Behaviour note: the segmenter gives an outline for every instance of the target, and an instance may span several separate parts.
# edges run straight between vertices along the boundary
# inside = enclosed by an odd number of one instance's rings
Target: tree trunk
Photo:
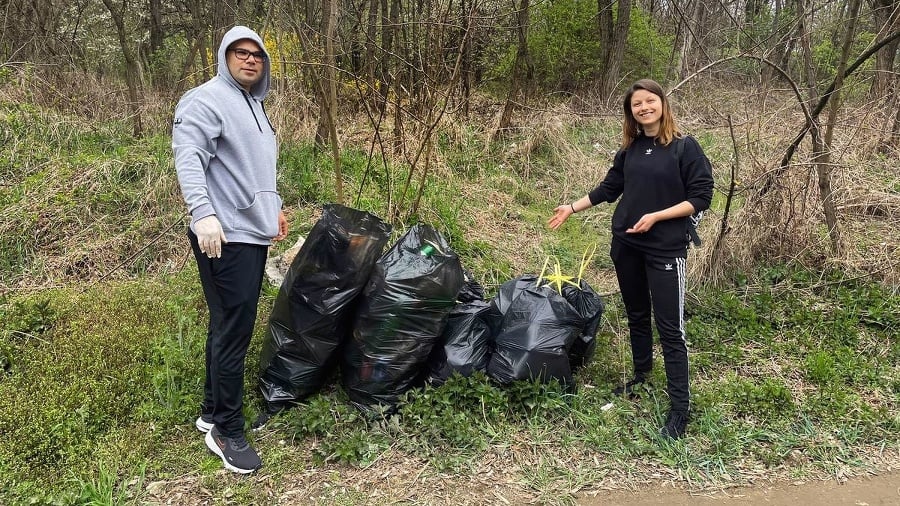
[[[379,70],[380,75],[379,77],[380,83],[379,90],[380,94],[379,107],[379,111],[382,115],[387,111],[388,101],[390,94],[390,90],[393,84],[392,67],[392,55],[394,51],[394,33],[396,28],[394,24],[396,20],[392,19],[392,12],[393,2],[388,3],[391,0],[380,0],[381,10],[381,34],[382,52]]]
[[[326,142],[330,144],[334,163],[336,200],[338,204],[343,204],[343,183],[339,142],[336,130],[337,104],[336,89],[336,77],[335,73],[336,63],[334,42],[337,13],[337,7],[334,0],[323,0],[322,29],[325,44],[324,59],[324,78],[320,80],[321,113],[316,135],[316,140],[324,145]]]
[[[790,6],[794,7],[794,12],[802,12],[801,0],[775,0],[773,14],[768,38],[776,42],[766,51],[768,57],[780,68],[789,70],[788,61],[789,57],[794,51],[795,41],[801,36],[799,32],[803,22],[787,24],[783,22],[784,12],[790,10]],[[761,73],[762,88],[768,89],[772,81],[778,74],[769,66],[764,66]],[[795,31],[791,32],[791,27],[795,27]],[[791,4],[785,6],[785,1]]]
[[[395,55],[397,61],[396,68],[393,69],[395,73],[392,77],[394,106],[393,143],[393,149],[395,154],[400,154],[403,150],[403,111],[401,105],[401,98],[403,94],[403,78],[408,72],[404,69],[403,62],[409,61],[405,52],[401,50],[403,45],[401,43],[402,30],[400,24],[400,14],[401,4],[400,0],[392,0],[390,10],[390,21],[388,29],[391,33],[392,47],[392,51]]]
[[[161,7],[161,0],[149,0],[149,44],[148,55],[151,55],[162,48],[165,36],[163,25]]]
[[[512,114],[515,107],[515,102],[519,95],[522,88],[521,80],[522,67],[531,65],[528,57],[527,38],[530,4],[530,0],[521,0],[519,8],[515,10],[516,16],[516,20],[515,27],[518,40],[518,47],[510,78],[510,87],[497,130],[494,133],[493,137],[496,138],[504,131],[510,128],[512,120]]]
[[[209,60],[209,52],[207,49],[208,34],[204,11],[200,0],[192,0],[185,3],[190,14],[192,33],[189,35],[195,38],[200,58],[203,81],[208,81],[211,77],[210,73],[211,63]],[[214,44],[212,47],[217,48]]]
[[[123,3],[121,11],[113,4],[112,0],[102,0],[107,8],[114,24],[125,63],[125,75],[129,101],[129,107],[131,111],[134,137],[141,137],[143,133],[140,102],[141,92],[141,72],[140,63],[128,41],[123,13],[128,10],[127,4]]]
[[[878,100],[887,95],[891,87],[894,76],[893,68],[900,43],[900,38],[881,48],[876,54],[874,76],[870,92],[870,98]],[[890,33],[900,28],[900,0],[872,0],[873,4],[872,10],[874,26],[881,26],[880,33]]]
[[[474,70],[473,51],[473,40],[469,38],[469,42],[464,47],[461,71],[461,91],[463,103],[463,116],[468,119],[470,110],[470,99],[473,83]],[[460,0],[460,19],[468,19],[469,13],[469,7],[466,0]],[[468,20],[466,24],[471,24]],[[461,36],[465,37],[464,32]]]
[[[613,16],[613,3],[608,0],[598,0],[598,17],[601,48],[600,63],[600,78],[599,87],[604,97],[609,96],[613,93],[619,78],[620,68],[629,31],[632,0],[618,0],[615,20]]]
[[[365,71],[365,79],[369,90],[375,90],[381,83],[376,82],[376,48],[377,24],[380,2],[379,0],[370,0],[368,14],[368,24],[366,28],[365,59],[364,67]]]
[[[895,149],[900,149],[900,79],[895,79],[894,86],[894,100],[895,114],[891,130],[888,133],[888,140],[879,147],[879,152],[885,154],[890,151],[891,148]]]
[[[687,74],[690,65],[688,61],[688,55],[694,53],[693,49],[696,41],[696,33],[698,21],[700,17],[702,4],[699,0],[694,0],[686,5],[690,10],[690,16],[684,16],[684,11],[680,10],[677,4],[672,4],[679,10],[681,21],[679,31],[680,35],[678,43],[677,58],[673,72],[679,79],[683,79]]]
[[[850,0],[847,16],[846,29],[840,59],[837,66],[834,90],[829,98],[830,106],[824,138],[823,151],[816,164],[820,194],[822,201],[826,224],[829,232],[833,254],[838,255],[842,252],[841,236],[838,224],[831,182],[831,159],[830,155],[834,130],[840,106],[840,93],[843,83],[843,76],[846,69],[852,43],[855,36],[856,23],[859,9],[860,0]]]

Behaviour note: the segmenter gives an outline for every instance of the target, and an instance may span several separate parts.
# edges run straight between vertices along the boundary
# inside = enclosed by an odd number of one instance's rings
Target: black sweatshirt
[[[666,147],[655,139],[641,135],[625,150],[620,150],[616,153],[613,164],[603,181],[587,195],[593,206],[602,202],[613,202],[621,196],[612,218],[612,232],[615,238],[647,254],[664,257],[685,257],[687,248],[689,216],[657,222],[646,234],[628,234],[624,231],[636,224],[643,215],[670,207],[686,200],[693,205],[695,213],[709,209],[713,191],[713,181],[710,164],[696,140],[689,136],[674,140]],[[676,146],[680,142],[684,143],[680,168],[675,156]]]

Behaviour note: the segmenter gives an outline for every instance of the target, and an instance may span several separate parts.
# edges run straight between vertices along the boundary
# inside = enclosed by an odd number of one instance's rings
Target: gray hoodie
[[[267,57],[262,63],[263,76],[247,93],[233,77],[227,67],[226,50],[230,44],[242,39],[254,40],[266,52],[262,39],[252,29],[237,25],[226,33],[218,50],[218,75],[184,94],[176,107],[172,138],[175,166],[184,199],[191,215],[191,230],[198,219],[216,214],[228,242],[268,245],[278,233],[278,216],[283,203],[276,189],[277,144],[274,131],[265,113],[262,103],[270,88],[270,63]]]

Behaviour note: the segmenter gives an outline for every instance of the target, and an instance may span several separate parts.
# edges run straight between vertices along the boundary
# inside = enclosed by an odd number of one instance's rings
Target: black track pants
[[[243,432],[244,418],[242,413],[245,360],[257,314],[257,307],[267,253],[267,246],[234,243],[222,244],[222,257],[210,259],[200,251],[197,238],[193,231],[187,231],[198,267],[200,279],[210,315],[206,346],[206,374],[203,403],[206,409],[211,409],[214,423],[223,436],[233,437]]]
[[[653,344],[651,314],[655,320],[663,353],[667,382],[667,388],[672,410],[688,411],[690,406],[688,358],[683,319],[686,267],[686,259],[682,257],[663,258],[648,255],[613,238],[610,255],[614,264],[629,324],[634,370],[636,375],[648,375],[652,369],[653,359]]]

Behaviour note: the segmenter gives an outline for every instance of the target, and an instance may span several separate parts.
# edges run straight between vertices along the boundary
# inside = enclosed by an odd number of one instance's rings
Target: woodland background
[[[846,258],[855,217],[893,217],[897,211],[896,185],[872,184],[850,166],[870,159],[896,161],[900,135],[897,53],[900,46],[900,4],[894,1],[660,1],[444,2],[385,0],[346,2],[185,1],[3,1],[0,67],[5,84],[19,85],[22,100],[81,115],[90,122],[127,121],[135,138],[168,132],[174,102],[187,89],[214,75],[214,52],[226,28],[244,22],[263,33],[273,60],[274,92],[269,105],[283,143],[313,138],[332,158],[334,200],[346,203],[341,163],[341,148],[351,146],[367,152],[367,170],[376,174],[389,160],[405,167],[407,175],[384,189],[385,208],[377,210],[392,222],[417,214],[426,177],[443,164],[437,146],[457,125],[472,124],[488,138],[484,146],[522,132],[527,119],[561,106],[570,118],[615,118],[622,90],[638,78],[651,77],[670,87],[689,134],[701,127],[733,138],[717,168],[725,204],[719,207],[715,243],[704,272],[749,265],[764,258],[810,255],[821,260]],[[40,249],[53,238],[52,229],[29,244],[5,244],[3,250]],[[4,144],[16,141],[5,129]],[[737,234],[730,246],[723,236]]]

